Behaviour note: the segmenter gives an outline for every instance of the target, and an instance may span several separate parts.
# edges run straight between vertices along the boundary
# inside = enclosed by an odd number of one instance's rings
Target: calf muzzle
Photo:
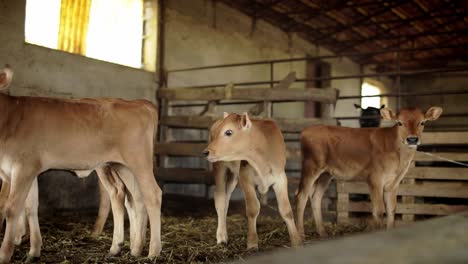
[[[417,145],[419,142],[419,138],[414,136],[409,136],[411,137],[407,137],[406,140],[407,144],[410,145]]]
[[[210,153],[210,151],[206,149],[202,151],[202,155],[206,157],[208,157]]]

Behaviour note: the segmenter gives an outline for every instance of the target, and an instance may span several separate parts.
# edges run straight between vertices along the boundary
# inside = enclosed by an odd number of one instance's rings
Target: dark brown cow
[[[322,236],[326,235],[322,222],[321,207],[321,199],[332,177],[345,181],[358,180],[366,181],[369,185],[372,204],[372,215],[377,224],[381,224],[381,218],[385,210],[387,214],[387,228],[394,226],[394,215],[396,204],[396,197],[398,186],[408,170],[423,132],[425,122],[438,119],[442,112],[442,107],[431,107],[425,114],[418,109],[413,108],[403,109],[396,115],[389,109],[385,108],[381,110],[381,114],[384,119],[398,123],[392,127],[380,128],[353,128],[326,126],[313,126],[305,129],[301,135],[301,143],[303,159],[302,164],[302,176],[297,195],[297,223],[300,234],[304,235],[303,216],[308,197],[311,198],[313,213],[318,233]]]
[[[60,99],[29,97],[15,97],[0,93],[0,122],[2,129],[0,133],[0,143],[2,147],[0,154],[0,167],[2,180],[11,184],[9,195],[5,205],[6,229],[0,252],[0,262],[8,262],[13,254],[15,233],[19,215],[24,207],[27,196],[36,178],[40,173],[50,169],[63,169],[72,170],[83,176],[95,169],[100,170],[110,167],[117,172],[125,183],[127,189],[141,192],[150,219],[151,235],[149,258],[159,255],[161,249],[160,234],[160,219],[161,191],[156,182],[153,173],[153,160],[154,138],[157,127],[157,111],[151,103],[142,100],[134,101],[127,101],[119,99]],[[13,73],[8,68],[0,71],[0,89],[5,90],[11,82]],[[31,235],[31,243],[40,246],[41,241]],[[37,257],[38,252],[33,250],[31,246],[30,256]],[[132,250],[132,254],[138,255],[142,250]]]

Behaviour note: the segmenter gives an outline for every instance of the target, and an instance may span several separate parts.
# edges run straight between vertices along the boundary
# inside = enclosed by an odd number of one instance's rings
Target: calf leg
[[[315,185],[315,189],[311,201],[311,205],[314,219],[317,231],[320,237],[326,237],[327,235],[323,223],[321,206],[322,198],[333,176],[327,173],[321,175],[317,180],[314,185]]]
[[[1,232],[3,228],[3,224],[5,219],[5,207],[8,197],[10,190],[10,183],[7,181],[3,180],[0,192],[0,232]],[[5,178],[1,172],[0,175],[2,175],[2,179],[6,179]]]
[[[288,195],[287,177],[283,172],[279,177],[277,181],[273,186],[276,195],[279,211],[281,216],[285,222],[287,226],[291,242],[291,246],[296,247],[302,245],[302,240],[297,230],[294,220],[293,214]]]
[[[149,216],[151,237],[150,238],[150,244],[148,257],[155,257],[159,255],[161,250],[161,214],[162,192],[157,184],[153,173],[152,160],[147,161],[144,165],[139,162],[131,163],[139,166],[130,166],[129,168],[133,174],[135,179],[136,179],[137,185],[134,184],[134,189],[135,191],[138,187],[141,192],[145,207]],[[133,188],[126,183],[127,189],[131,190]],[[140,202],[135,204],[142,204]],[[152,155],[148,156],[152,158]],[[138,252],[139,255],[141,252]]]
[[[238,182],[238,171],[233,171],[231,176],[226,175],[227,169],[222,162],[216,162],[214,165],[215,182],[216,186],[215,193],[215,207],[217,212],[218,218],[218,224],[217,231],[216,235],[218,244],[227,243],[228,237],[226,223],[227,214],[229,206],[230,197]]]
[[[108,193],[111,201],[113,216],[114,229],[112,245],[109,251],[109,255],[116,255],[120,252],[122,243],[124,242],[124,221],[125,211],[124,204],[125,194],[124,190],[123,185],[119,178],[112,174],[111,168],[108,166],[95,169],[102,184]]]
[[[19,216],[24,207],[26,198],[28,194],[34,179],[40,172],[37,166],[33,166],[30,162],[30,165],[22,167],[18,166],[15,169],[11,178],[12,179],[10,192],[5,207],[6,225],[6,229],[0,251],[0,263],[5,263],[9,262],[14,250],[14,237],[16,232],[16,228]]]
[[[24,210],[22,210],[19,215],[16,230],[14,242],[15,245],[21,245],[23,237],[26,235],[27,229],[27,221]]]
[[[30,250],[28,254],[28,261],[31,261],[40,256],[42,241],[38,217],[39,196],[38,189],[38,183],[37,178],[35,178],[32,185],[29,193],[26,199],[25,208],[24,212],[27,219],[29,225],[30,237]]]
[[[383,185],[379,183],[372,183],[372,181],[369,185],[370,189],[370,196],[372,207],[372,212],[373,220],[372,227],[375,228],[380,228],[382,225],[382,220],[385,208],[384,204],[383,193]]]
[[[130,226],[130,243],[131,253],[133,256],[137,256],[141,255],[144,245],[146,234],[147,225],[148,219],[148,214],[146,210],[143,197],[139,187],[135,180],[134,176],[127,168],[123,167],[119,167],[118,171],[121,178],[124,182],[127,187],[127,194],[125,204],[129,216]]]
[[[240,177],[240,185],[243,192],[244,192],[244,196],[246,208],[246,213],[248,221],[247,249],[253,249],[258,248],[258,238],[256,228],[256,222],[258,215],[260,211],[260,204],[255,191],[255,186],[250,177],[249,173],[252,173],[252,168],[249,166],[241,168]]]
[[[304,236],[304,213],[308,198],[313,192],[313,187],[315,182],[322,172],[321,170],[318,170],[316,165],[311,161],[303,160],[302,165],[302,174],[301,179],[296,197],[296,205],[297,223],[298,231],[301,236]]]
[[[216,235],[217,240],[217,244],[227,243],[226,217],[226,194],[226,173],[227,169],[222,162],[215,162],[213,165],[213,170],[215,181],[215,189],[214,198],[215,208],[217,213],[218,219],[218,223]]]
[[[394,218],[397,202],[397,191],[395,188],[394,190],[388,191],[385,190],[384,195],[385,205],[386,207],[387,221],[386,225],[387,229],[394,227]]]
[[[92,237],[96,237],[102,234],[105,224],[111,209],[111,204],[109,195],[106,190],[101,181],[99,179],[99,184],[100,202],[98,214],[91,235]]]

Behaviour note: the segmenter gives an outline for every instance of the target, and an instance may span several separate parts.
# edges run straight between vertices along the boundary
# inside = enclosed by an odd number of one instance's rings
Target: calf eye
[[[403,123],[399,121],[396,123],[400,126],[404,125],[403,124]]]
[[[232,136],[233,132],[232,130],[226,130],[224,133],[225,135],[229,137]]]
[[[425,121],[423,121],[420,123],[422,127],[423,126],[425,125]]]

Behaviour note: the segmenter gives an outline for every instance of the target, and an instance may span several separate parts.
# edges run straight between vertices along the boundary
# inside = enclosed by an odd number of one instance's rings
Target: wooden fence
[[[462,211],[468,210],[468,168],[463,166],[447,167],[447,163],[437,166],[437,162],[444,161],[434,156],[425,154],[418,151],[412,166],[403,180],[398,190],[399,199],[396,209],[397,217],[404,222],[413,221],[417,218],[446,215]],[[370,202],[362,200],[362,196],[358,196],[359,200],[354,199],[358,195],[369,195],[369,190],[367,184],[363,182],[351,182],[337,181],[337,219],[340,224],[355,220],[356,216],[371,212]],[[468,132],[425,132],[422,141],[424,145],[418,149],[450,149],[442,152],[429,152],[444,158],[457,161],[468,161],[468,140]]]
[[[337,125],[336,120],[332,118],[338,94],[338,90],[331,88],[316,88],[290,89],[289,87],[295,80],[295,73],[291,73],[278,84],[272,87],[258,88],[243,87],[237,88],[230,84],[224,87],[192,88],[161,88],[157,94],[161,104],[161,111],[159,123],[160,127],[160,135],[159,142],[156,148],[156,153],[159,157],[159,162],[156,172],[157,178],[162,184],[171,183],[204,184],[208,186],[215,183],[209,165],[204,168],[171,168],[167,166],[168,157],[197,157],[202,159],[201,152],[207,146],[207,141],[199,142],[182,142],[174,140],[171,134],[171,129],[187,129],[208,130],[221,113],[210,113],[219,102],[227,102],[231,101],[241,104],[256,104],[249,112],[255,117],[262,118],[273,118],[271,108],[272,104],[276,102],[322,102],[323,118],[300,118],[296,119],[274,118],[283,132],[288,133],[298,134],[306,127],[311,125],[324,124]],[[184,103],[188,105],[193,102],[205,104],[205,109],[198,115],[172,115],[171,107],[175,104],[179,105]],[[288,158],[296,160],[300,157],[300,151],[296,148],[290,148],[288,152]],[[297,182],[297,179],[291,179],[292,182]]]

